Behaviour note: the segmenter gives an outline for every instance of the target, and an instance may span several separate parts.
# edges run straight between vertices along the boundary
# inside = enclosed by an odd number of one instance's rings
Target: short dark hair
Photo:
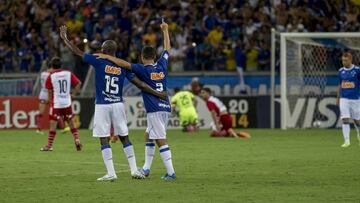
[[[156,57],[156,52],[155,48],[154,48],[150,46],[146,46],[144,47],[143,48],[141,54],[144,59],[148,60],[155,59]]]
[[[180,92],[181,89],[179,87],[175,87],[174,89],[174,93]]]
[[[344,52],[342,55],[342,57],[348,58],[352,59],[353,57],[353,55],[349,52]]]
[[[104,41],[101,47],[103,52],[103,53],[111,55],[115,55],[115,54],[117,50],[117,43],[113,40],[107,40],[105,41]]]
[[[211,89],[207,87],[204,87],[201,89],[209,93],[210,95],[211,93]]]
[[[60,69],[62,67],[62,63],[60,58],[58,57],[53,57],[50,61],[48,66],[51,68],[58,69]]]

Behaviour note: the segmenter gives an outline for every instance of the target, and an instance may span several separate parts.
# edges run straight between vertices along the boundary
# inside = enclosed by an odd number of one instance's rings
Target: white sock
[[[137,171],[136,157],[135,156],[133,145],[130,143],[126,145],[123,145],[123,148],[124,152],[127,157],[129,165],[131,172],[132,173],[136,171]]]
[[[150,169],[151,167],[152,162],[154,157],[155,149],[155,143],[153,142],[147,142],[145,146],[145,162],[143,168],[144,169]]]
[[[354,126],[356,130],[357,134],[357,138],[360,138],[359,129],[359,125],[358,127],[356,123],[354,123]]]
[[[172,162],[172,158],[170,149],[168,145],[164,145],[159,148],[161,159],[162,159],[167,170],[167,174],[170,175],[174,174],[175,173],[174,170]]]
[[[345,143],[350,143],[350,125],[348,124],[342,124],[342,130]]]
[[[107,170],[107,174],[111,176],[115,175],[115,171],[112,156],[112,151],[110,145],[103,145],[102,147],[101,145],[102,154],[104,162],[105,165]]]

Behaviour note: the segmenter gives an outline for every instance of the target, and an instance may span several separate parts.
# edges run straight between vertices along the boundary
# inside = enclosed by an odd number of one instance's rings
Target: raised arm
[[[168,96],[166,92],[159,92],[153,89],[149,86],[143,82],[138,79],[139,78],[134,77],[131,81],[132,83],[140,89],[146,92],[154,95],[158,97],[163,100],[166,100]]]
[[[160,27],[163,33],[164,43],[163,45],[164,49],[165,50],[170,51],[171,47],[170,43],[170,39],[168,29],[168,24],[164,22],[164,19],[162,19],[162,23],[161,23]]]
[[[99,53],[95,53],[97,54],[93,54],[98,57],[96,58],[106,59],[116,64],[121,67],[131,71],[132,67],[131,69],[131,63],[128,62],[119,58],[116,58],[116,57],[105,54]]]
[[[64,25],[60,27],[60,36],[61,38],[64,42],[67,47],[75,54],[81,57],[85,56],[84,55],[84,52],[81,50],[76,46],[69,40],[68,41],[67,34],[67,27]]]

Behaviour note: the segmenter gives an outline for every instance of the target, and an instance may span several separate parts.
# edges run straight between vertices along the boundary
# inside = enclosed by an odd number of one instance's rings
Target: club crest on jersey
[[[122,74],[121,73],[121,68],[116,67],[107,65],[105,67],[105,72],[108,73],[118,75]]]
[[[355,86],[354,82],[350,82],[344,81],[341,83],[341,86],[343,89],[354,88]]]
[[[166,75],[162,72],[158,73],[151,73],[151,80],[160,80],[164,78],[165,76]]]

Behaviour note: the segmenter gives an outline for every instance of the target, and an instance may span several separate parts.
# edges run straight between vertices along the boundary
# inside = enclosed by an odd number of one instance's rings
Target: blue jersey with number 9
[[[167,68],[169,53],[165,50],[161,55],[158,61],[154,64],[147,65],[139,64],[132,64],[131,66],[132,70],[139,79],[157,91],[162,92],[167,91],[167,82],[166,78],[167,74]],[[144,102],[145,108],[148,113],[153,112],[157,112],[162,111],[171,112],[171,108],[170,104],[169,99],[163,100],[153,95],[146,92],[142,91],[142,94]]]
[[[122,68],[107,60],[99,59],[94,56],[90,54],[84,54],[84,61],[90,64],[94,67],[95,73],[96,100],[95,104],[109,104],[114,103],[123,102],[122,94],[125,77],[130,81],[134,78],[134,74]]]

